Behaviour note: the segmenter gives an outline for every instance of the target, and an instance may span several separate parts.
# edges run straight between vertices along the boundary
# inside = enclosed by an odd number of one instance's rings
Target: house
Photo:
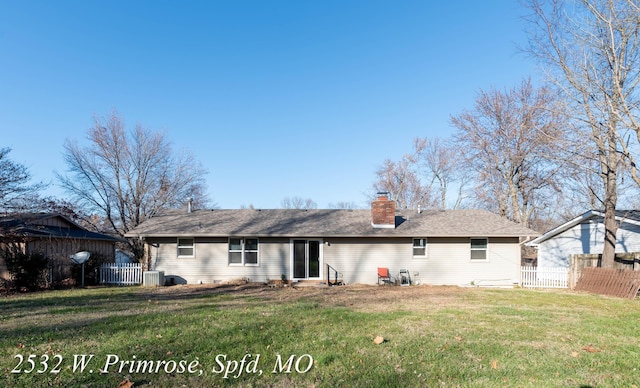
[[[93,257],[101,257],[109,261],[114,261],[116,244],[120,239],[108,235],[97,233],[87,230],[68,218],[56,213],[16,213],[0,215],[0,248],[10,243],[16,243],[25,254],[41,253],[49,259],[49,282],[57,282],[70,276],[72,264],[69,256],[80,251],[89,251]],[[4,258],[0,256],[0,278],[9,280],[10,276],[7,270]]]
[[[512,284],[519,279],[521,241],[538,233],[491,213],[481,210],[419,211],[396,212],[395,203],[384,194],[373,201],[371,210],[326,210],[264,209],[169,211],[149,219],[130,232],[125,237],[143,239],[150,269],[164,272],[166,281],[184,284],[223,282],[241,278],[258,283],[285,278],[292,281],[313,280],[325,282],[334,278],[336,270],[345,283],[375,284],[378,280],[377,267],[388,268],[395,278],[402,270],[407,270],[413,283],[447,285],[478,284]]]
[[[136,263],[135,258],[133,254],[127,251],[122,250],[120,249],[116,249],[115,252],[115,263],[117,264],[121,264]]]
[[[538,247],[538,267],[568,267],[570,256],[574,254],[602,254],[604,242],[604,211],[590,210],[576,217],[530,241],[527,245]],[[616,217],[619,227],[617,234],[616,253],[631,252],[640,252],[640,211],[634,210],[616,210]]]

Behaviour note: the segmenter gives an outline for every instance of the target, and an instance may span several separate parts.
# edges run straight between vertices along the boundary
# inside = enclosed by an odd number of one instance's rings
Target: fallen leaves
[[[587,352],[592,353],[600,352],[601,350],[596,348],[592,345],[590,344],[583,348],[583,350]]]
[[[129,388],[133,387],[134,383],[132,382],[127,378],[119,384],[117,388]]]
[[[602,350],[595,347],[591,344],[588,345],[582,348],[583,351],[589,353],[595,353],[602,352]],[[571,352],[571,356],[575,358],[581,357],[579,352],[574,350],[574,351]]]

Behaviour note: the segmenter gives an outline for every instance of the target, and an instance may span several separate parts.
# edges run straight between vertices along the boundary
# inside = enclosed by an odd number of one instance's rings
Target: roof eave
[[[581,215],[560,225],[556,227],[536,238],[527,243],[527,246],[536,246],[545,241],[585,221],[595,216],[603,216],[602,212],[595,210],[589,210]]]
[[[413,238],[417,237],[432,238],[530,238],[533,234],[493,234],[489,233],[457,234],[431,234],[427,233],[397,234],[317,234],[313,233],[297,234],[279,234],[257,233],[231,233],[227,234],[195,233],[152,233],[148,234],[126,234],[125,238],[136,238],[140,239],[157,238],[211,238],[240,237],[248,236],[264,238],[308,238],[312,237],[319,238]]]

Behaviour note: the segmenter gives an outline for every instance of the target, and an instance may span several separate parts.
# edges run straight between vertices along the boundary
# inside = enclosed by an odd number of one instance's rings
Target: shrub
[[[14,247],[5,249],[4,254],[7,269],[11,276],[14,289],[21,291],[34,291],[46,286],[46,278],[47,258],[41,253],[36,253],[26,254]]]

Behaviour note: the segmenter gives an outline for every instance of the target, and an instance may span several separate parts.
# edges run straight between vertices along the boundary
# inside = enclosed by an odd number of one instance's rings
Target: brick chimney
[[[371,205],[372,225],[375,228],[395,228],[395,201],[389,199],[389,194],[385,192],[379,192],[376,200],[373,201]]]

